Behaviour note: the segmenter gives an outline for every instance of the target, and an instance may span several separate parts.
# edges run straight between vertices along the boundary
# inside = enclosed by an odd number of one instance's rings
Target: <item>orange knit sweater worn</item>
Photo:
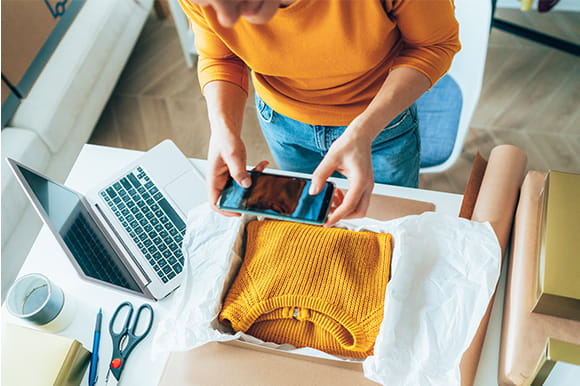
[[[247,226],[246,251],[242,266],[227,294],[219,318],[220,322],[228,324],[236,331],[242,331],[266,341],[291,344],[297,347],[313,347],[331,354],[359,358],[365,358],[373,353],[373,348],[383,317],[386,286],[389,279],[391,251],[391,235],[386,233],[358,232],[335,228],[327,229],[320,227],[289,222],[268,220],[250,222]]]
[[[178,0],[191,22],[199,55],[198,74],[202,89],[207,83],[218,80],[230,82],[248,90],[248,66],[252,71],[253,84],[259,96],[277,112],[307,124],[342,126],[347,125],[366,108],[379,90],[391,69],[401,66],[408,66],[425,74],[433,84],[448,70],[453,56],[459,50],[458,25],[455,19],[452,0],[299,0],[285,8],[281,8],[268,23],[261,25],[251,24],[242,17],[231,29],[221,26],[212,7],[201,7],[187,0]]]

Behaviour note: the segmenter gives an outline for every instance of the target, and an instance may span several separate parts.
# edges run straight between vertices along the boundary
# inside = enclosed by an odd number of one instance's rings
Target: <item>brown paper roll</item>
[[[502,252],[502,264],[508,242],[519,191],[525,171],[527,160],[526,154],[520,149],[511,145],[501,145],[492,149],[477,198],[471,219],[475,221],[490,222],[498,238]],[[461,371],[462,385],[473,385],[490,316],[494,298],[493,296],[471,344],[464,354],[460,366]]]
[[[524,177],[527,161],[526,153],[517,147],[510,145],[501,145],[492,149],[478,196],[471,219],[475,221],[490,222],[497,236],[502,249],[502,257],[505,252],[510,233],[521,184]]]
[[[538,276],[538,255],[540,193],[544,185],[545,173],[530,171],[522,186],[521,196],[515,219],[511,255],[506,292],[502,331],[499,370],[499,384],[504,385],[520,385],[529,384],[539,358],[544,349],[548,337],[580,345],[580,322],[531,312],[535,301],[534,284]]]
[[[459,217],[462,218],[471,219],[484,175],[487,165],[487,160],[484,159],[478,151],[475,157],[469,179],[466,186],[463,196],[462,204],[460,210]]]

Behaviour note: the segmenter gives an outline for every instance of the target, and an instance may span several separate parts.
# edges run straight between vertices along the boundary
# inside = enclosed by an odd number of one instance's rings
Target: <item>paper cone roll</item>
[[[524,151],[512,145],[501,145],[492,149],[479,191],[471,219],[475,221],[490,222],[495,232],[502,250],[502,263],[509,238],[516,205],[527,162],[527,157]],[[473,385],[490,316],[494,298],[493,296],[471,344],[464,354],[460,365],[461,371],[462,385]]]
[[[517,147],[510,145],[501,145],[492,149],[471,219],[480,222],[490,222],[495,232],[504,254],[509,237],[520,188],[523,180],[527,162],[526,153]]]

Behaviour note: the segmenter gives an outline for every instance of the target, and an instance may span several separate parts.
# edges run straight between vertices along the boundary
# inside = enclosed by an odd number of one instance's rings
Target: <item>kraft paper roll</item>
[[[492,149],[487,166],[485,170],[471,219],[475,221],[490,222],[498,238],[502,252],[502,264],[508,242],[520,188],[525,172],[527,161],[527,155],[520,149],[511,145],[501,145]],[[489,320],[494,299],[493,296],[490,303],[471,344],[464,354],[460,365],[462,380],[462,385],[473,385]]]
[[[484,159],[478,151],[475,157],[469,179],[466,186],[463,196],[462,204],[460,210],[459,217],[469,219],[471,219],[483,178],[487,165],[487,160]]]
[[[580,345],[580,322],[531,312],[535,301],[535,284],[538,277],[538,265],[540,193],[544,185],[545,173],[529,171],[522,186],[521,196],[516,213],[512,243],[503,320],[499,368],[499,385],[522,385],[529,384],[539,358],[543,351],[548,337]]]

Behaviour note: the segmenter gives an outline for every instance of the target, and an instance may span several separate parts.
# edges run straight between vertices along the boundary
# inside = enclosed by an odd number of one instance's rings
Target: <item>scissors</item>
[[[127,360],[132,351],[139,342],[146,337],[152,326],[154,313],[152,307],[148,304],[144,304],[139,307],[131,324],[134,308],[130,302],[123,302],[116,309],[110,321],[109,327],[109,331],[111,335],[113,344],[113,350],[112,357],[106,377],[106,384],[109,385],[109,379],[111,372],[113,376],[111,384],[117,384],[119,381]],[[120,311],[125,308],[129,309],[121,331],[115,332],[115,322]],[[146,309],[149,311],[148,324],[143,326],[139,326],[142,311]],[[139,335],[135,335],[138,327],[146,327],[144,332]]]

